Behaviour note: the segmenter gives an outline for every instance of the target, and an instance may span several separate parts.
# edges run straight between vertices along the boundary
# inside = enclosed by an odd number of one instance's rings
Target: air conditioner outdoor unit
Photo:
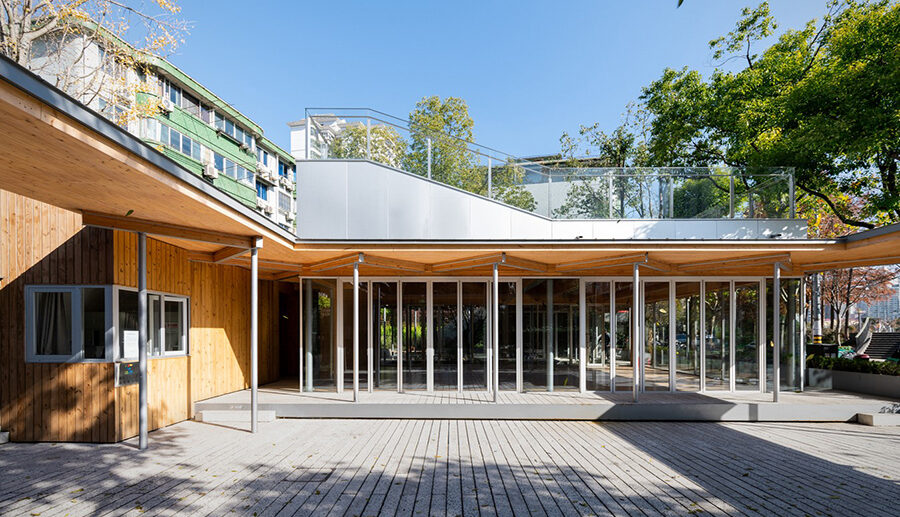
[[[174,110],[174,105],[170,99],[162,99],[160,106],[163,112],[170,113]]]
[[[264,209],[265,213],[271,215],[274,211],[273,207],[270,205],[266,205]]]
[[[256,204],[256,208],[261,210],[265,208],[267,206],[267,202],[261,198],[257,198]]]
[[[247,151],[250,149],[248,145],[246,143],[242,142],[240,144],[240,149]]]
[[[205,162],[203,168],[203,176],[210,179],[216,179],[219,173],[212,162]]]
[[[296,218],[295,217],[294,213],[290,212],[286,214],[285,217],[287,221],[292,221]]]
[[[268,171],[268,167],[261,161],[258,161],[257,164],[256,169],[257,167],[257,172],[263,174]]]

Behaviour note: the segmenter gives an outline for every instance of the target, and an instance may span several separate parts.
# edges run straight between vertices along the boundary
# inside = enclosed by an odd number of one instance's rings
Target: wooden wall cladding
[[[25,363],[24,286],[35,284],[81,284],[137,286],[137,234],[81,226],[81,215],[0,190],[0,375],[0,429],[9,431],[13,441],[64,441],[111,442],[135,436],[138,431],[138,386],[115,387],[112,363]],[[247,388],[250,381],[249,346],[250,272],[243,268],[188,261],[186,250],[148,238],[148,289],[190,297],[190,356],[150,359],[149,374],[149,428],[155,429],[193,417],[193,401]],[[278,298],[276,282],[261,281],[259,287],[259,372],[261,384],[278,379]]]
[[[108,284],[112,282],[113,236],[109,230],[82,227],[80,215],[0,189],[0,325],[0,429],[8,430],[13,441],[113,441],[115,437],[114,370],[110,363],[55,364],[47,363],[25,363],[24,288],[26,284]]]

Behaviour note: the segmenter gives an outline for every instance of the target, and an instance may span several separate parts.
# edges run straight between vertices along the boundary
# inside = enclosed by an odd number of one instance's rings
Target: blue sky
[[[287,148],[290,139],[286,122],[302,118],[304,107],[369,107],[405,118],[417,100],[426,95],[455,96],[465,99],[475,122],[476,141],[518,156],[558,152],[560,133],[597,122],[608,129],[617,125],[626,104],[639,96],[641,87],[658,77],[664,68],[689,66],[707,74],[714,68],[707,41],[730,31],[744,6],[758,4],[754,1],[689,0],[678,10],[673,0],[514,1],[266,1],[181,1],[183,18],[191,21],[194,28],[170,60],[260,124],[269,138]],[[824,13],[825,0],[774,0],[769,3],[781,29],[796,28]]]

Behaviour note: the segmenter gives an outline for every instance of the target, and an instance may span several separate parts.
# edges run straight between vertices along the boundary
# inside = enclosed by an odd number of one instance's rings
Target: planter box
[[[900,399],[900,376],[896,376],[821,369],[807,368],[807,382],[810,387],[817,387],[852,392],[896,399]]]

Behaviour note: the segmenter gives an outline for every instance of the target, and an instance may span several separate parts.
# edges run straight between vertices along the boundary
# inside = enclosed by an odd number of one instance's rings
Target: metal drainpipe
[[[139,291],[138,300],[139,332],[139,370],[140,374],[139,383],[139,450],[146,450],[148,446],[148,349],[147,345],[148,337],[148,304],[147,281],[147,261],[146,234],[142,232],[138,234],[138,287]]]
[[[255,434],[258,430],[258,247],[254,246],[251,250],[251,298],[250,302],[251,306],[251,326],[250,330],[251,334],[250,350],[251,354],[251,432]]]
[[[780,264],[774,263],[772,305],[773,318],[773,402],[779,402],[780,382],[780,354],[781,350],[780,337]]]

